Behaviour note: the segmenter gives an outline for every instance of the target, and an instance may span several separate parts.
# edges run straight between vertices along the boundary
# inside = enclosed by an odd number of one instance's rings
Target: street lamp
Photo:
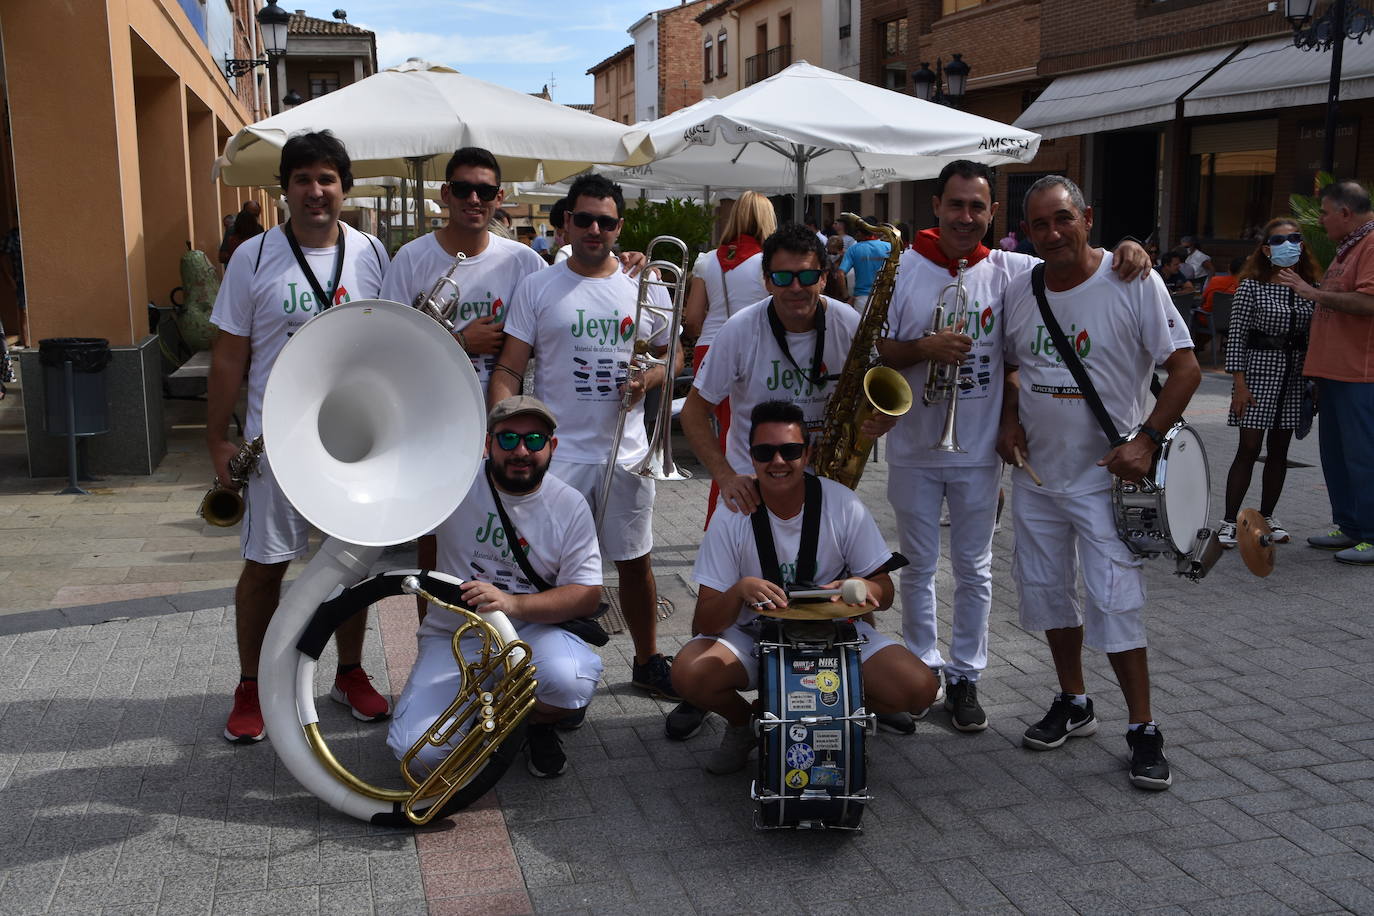
[[[268,0],[267,5],[257,13],[256,19],[259,24],[267,59],[231,59],[226,54],[224,69],[226,77],[237,77],[245,75],[260,65],[265,65],[285,54],[286,50],[291,14],[277,5],[278,0]]]
[[[1305,51],[1332,51],[1332,62],[1328,90],[1322,169],[1329,173],[1334,171],[1335,144],[1344,40],[1348,37],[1361,43],[1363,36],[1374,30],[1374,15],[1369,10],[1354,4],[1347,4],[1347,0],[1336,0],[1324,15],[1315,18],[1316,0],[1285,0],[1284,18],[1292,25],[1294,46]]]
[[[922,100],[957,108],[966,93],[967,81],[971,68],[962,58],[962,53],[954,53],[951,62],[948,66],[943,65],[942,60],[937,58],[936,71],[931,71],[927,62],[922,62],[920,69],[912,72],[912,82],[916,96]]]
[[[303,97],[294,88],[289,90],[287,94],[281,100],[286,107],[293,107],[300,104],[304,101]]]

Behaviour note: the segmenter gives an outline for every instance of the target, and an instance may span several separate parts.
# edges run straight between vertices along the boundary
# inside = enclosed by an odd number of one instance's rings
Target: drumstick
[[[862,579],[852,578],[844,581],[841,588],[827,589],[816,589],[798,590],[789,592],[789,598],[826,598],[839,595],[844,604],[855,606],[860,606],[866,602],[868,595],[867,585]]]
[[[1038,486],[1043,487],[1043,482],[1029,463],[1025,458],[1019,447],[1014,446],[1013,451],[1017,466],[1025,470],[1032,480]]]

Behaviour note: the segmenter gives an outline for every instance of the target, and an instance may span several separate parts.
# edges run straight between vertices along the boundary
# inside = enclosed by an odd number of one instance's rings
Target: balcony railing
[[[751,85],[780,72],[792,63],[792,45],[778,45],[762,53],[747,58],[745,62],[745,85]]]

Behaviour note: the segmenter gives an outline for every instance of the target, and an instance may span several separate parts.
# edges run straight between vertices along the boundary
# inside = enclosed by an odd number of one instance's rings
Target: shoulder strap
[[[377,263],[379,271],[385,272],[385,266],[383,262],[381,250],[379,247],[381,243],[377,238],[369,236],[370,241]]]
[[[521,570],[536,589],[541,592],[550,590],[552,586],[532,568],[524,551],[520,549],[518,533],[515,529],[506,511],[492,480],[489,465],[484,465],[484,474],[501,522],[507,542]]]
[[[760,564],[761,577],[781,588],[786,587],[781,574],[767,509],[762,500],[751,515],[751,523]]]
[[[804,478],[805,488],[801,538],[799,544],[795,587],[812,585],[816,572],[816,563],[822,503],[821,485],[819,479],[808,473]],[[751,515],[751,520],[762,577],[785,589],[766,506],[762,502]]]
[[[255,260],[254,271],[255,276],[260,266],[267,237],[270,231],[271,230],[260,233],[261,238],[258,252]]]
[[[1081,393],[1102,429],[1112,447],[1120,446],[1126,441],[1116,428],[1097,393],[1085,367],[1065,335],[1047,301],[1044,277],[1044,262],[1034,266],[1032,273],[1032,290],[1036,298],[1042,320],[1060,355],[1062,361],[1077,383]]]

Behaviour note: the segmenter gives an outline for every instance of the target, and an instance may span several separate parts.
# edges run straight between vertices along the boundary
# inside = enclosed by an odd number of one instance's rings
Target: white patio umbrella
[[[643,131],[422,61],[412,60],[238,130],[214,164],[213,175],[232,185],[274,184],[282,146],[291,135],[302,131],[329,129],[347,146],[355,178],[408,174],[417,179],[443,180],[448,155],[464,145],[488,148],[501,163],[504,178],[511,180],[558,180],[586,169],[591,163],[638,164],[652,160],[653,146]]]
[[[702,186],[748,188],[771,194],[796,193],[794,217],[801,221],[804,194],[859,190],[891,182],[935,177],[948,162],[966,158],[991,165],[1031,161],[1039,148],[1040,135],[866,83],[799,61],[777,74],[723,98],[707,100],[645,125],[658,155],[651,164],[629,168],[598,168],[609,177],[671,187]]]

